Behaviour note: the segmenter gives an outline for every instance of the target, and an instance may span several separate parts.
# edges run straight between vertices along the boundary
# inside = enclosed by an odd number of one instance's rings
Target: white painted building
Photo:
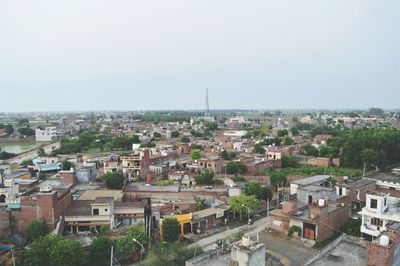
[[[226,131],[222,134],[224,134],[224,136],[231,137],[242,137],[246,135],[247,133],[248,132],[244,130],[240,130],[238,131]]]
[[[36,141],[41,142],[47,142],[57,140],[59,137],[59,133],[56,128],[57,127],[45,127],[44,129],[38,128],[35,131],[35,137]]]
[[[374,237],[378,237],[382,233],[386,231],[386,225],[391,222],[400,222],[400,198],[390,197],[388,193],[376,192],[377,191],[367,193],[366,198],[366,207],[364,207],[360,213],[362,216],[361,233]]]

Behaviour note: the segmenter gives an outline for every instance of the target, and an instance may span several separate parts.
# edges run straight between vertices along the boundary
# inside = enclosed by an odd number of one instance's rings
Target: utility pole
[[[279,197],[280,199],[279,192],[279,181],[277,184],[277,208],[279,205]]]
[[[366,162],[364,162],[363,171],[363,177],[365,177],[366,167]]]
[[[267,227],[269,232],[270,224],[270,219],[269,215],[270,203],[269,198],[267,198],[267,220],[268,226]]]
[[[111,247],[111,255],[110,262],[110,266],[113,266],[113,244]]]

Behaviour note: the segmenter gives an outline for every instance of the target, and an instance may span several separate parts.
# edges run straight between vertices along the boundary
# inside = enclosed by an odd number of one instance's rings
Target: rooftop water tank
[[[325,199],[319,199],[318,202],[318,206],[322,207],[325,206]]]
[[[241,242],[242,246],[247,247],[249,247],[251,245],[250,240],[250,238],[246,237],[242,237],[242,244]]]
[[[380,245],[384,247],[388,247],[390,242],[390,240],[388,236],[386,235],[382,235],[380,238],[380,242],[379,240]]]

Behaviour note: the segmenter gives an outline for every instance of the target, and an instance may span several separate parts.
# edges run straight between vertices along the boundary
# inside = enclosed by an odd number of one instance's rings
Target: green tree
[[[86,147],[86,148],[90,147],[93,142],[95,142],[95,133],[90,131],[84,131],[86,132],[82,132],[79,136],[79,145],[82,147]]]
[[[320,146],[319,152],[319,156],[322,157],[329,158],[333,158],[338,156],[338,152],[336,148],[334,147],[328,146],[322,145],[324,146]]]
[[[29,120],[25,118],[21,119],[19,119],[18,122],[19,127],[20,126],[24,125],[29,124]]]
[[[275,172],[271,172],[270,177],[270,182],[273,187],[281,186],[285,186],[287,183],[287,177],[284,172],[278,171],[273,171]]]
[[[382,116],[384,115],[384,111],[380,108],[372,107],[368,110],[368,114],[374,116]]]
[[[175,138],[173,139],[179,138],[180,135],[178,131],[172,131],[171,134],[171,138]]]
[[[270,138],[264,139],[263,144],[269,146],[277,146],[281,145],[282,141],[282,139],[278,137],[274,137],[276,138]]]
[[[62,170],[69,170],[74,166],[73,163],[72,163],[66,159],[62,162]]]
[[[240,220],[242,220],[242,215],[248,211],[249,209],[250,213],[252,213],[257,209],[260,203],[260,201],[253,195],[249,196],[245,195],[241,195],[237,196],[229,197],[228,201],[230,209],[236,213],[239,213],[240,217]]]
[[[282,143],[284,145],[292,145],[293,143],[293,139],[288,136],[285,136]]]
[[[35,135],[35,131],[32,129],[28,127],[23,127],[18,129],[18,133],[24,136],[31,136]]]
[[[238,175],[236,175],[233,179],[234,182],[246,182],[246,181],[245,177]]]
[[[292,136],[298,136],[299,134],[299,129],[296,127],[291,127],[290,132],[291,130]]]
[[[342,162],[344,166],[355,167],[362,168],[365,161],[375,161],[378,167],[382,168],[388,165],[394,164],[400,162],[400,131],[393,128],[363,128],[359,129],[353,129],[338,137],[330,139],[328,144],[336,150],[337,150]],[[380,160],[376,160],[376,156],[372,150],[374,150],[377,154]],[[371,150],[367,150],[362,153],[364,149],[371,149]]]
[[[132,254],[141,250],[141,246],[136,242],[132,240],[135,239],[144,246],[147,246],[149,242],[149,239],[144,231],[143,226],[139,225],[135,225],[131,227],[130,227],[128,231],[127,235],[121,236],[117,239],[116,245],[117,253],[119,253],[125,258],[131,257]]]
[[[157,139],[161,139],[162,135],[158,132],[154,132],[153,135],[154,138]]]
[[[278,130],[277,135],[279,137],[284,137],[288,135],[288,130],[286,129],[281,129],[283,130]]]
[[[111,172],[113,173],[108,173],[102,176],[101,178],[105,184],[107,188],[112,189],[122,189],[124,180],[123,176],[118,172]]]
[[[332,176],[330,177],[324,181],[325,186],[334,187],[335,187],[335,186],[337,182],[337,180],[333,177]]]
[[[76,266],[83,265],[85,260],[84,253],[81,245],[78,241],[74,240],[60,240],[52,247],[50,255],[51,260],[51,264],[55,266]]]
[[[262,199],[263,193],[261,185],[257,183],[253,182],[249,182],[245,184],[244,189],[244,194],[249,196],[253,195],[258,199]]]
[[[184,143],[189,143],[190,141],[189,137],[185,136],[184,136],[179,140]]]
[[[196,184],[203,185],[213,185],[214,183],[214,173],[210,171],[206,170],[201,174],[195,177]]]
[[[203,253],[203,250],[199,247],[189,247],[189,246],[177,243],[161,243],[150,250],[144,261],[139,264],[139,266],[154,266],[161,265],[176,266],[180,266],[185,265],[185,262],[190,259]]]
[[[243,162],[233,161],[229,161],[226,166],[226,170],[228,174],[233,174],[237,175],[238,174],[242,174],[246,172],[247,171],[247,167]]]
[[[225,150],[223,151],[218,155],[220,155],[222,159],[227,160],[231,160],[236,158],[237,157],[237,153],[233,152],[229,152]]]
[[[38,155],[38,156],[42,157],[46,156],[46,154],[43,147],[40,147],[40,149],[39,147],[37,151]]]
[[[195,150],[194,151],[193,150],[191,154],[191,158],[194,162],[195,161],[201,158],[201,155],[199,150]]]
[[[163,219],[162,226],[163,230],[163,241],[169,242],[171,243],[175,242],[179,239],[180,227],[179,223],[176,218],[174,218],[170,217],[172,218],[167,218]]]
[[[253,151],[256,153],[261,154],[265,154],[265,152],[266,152],[264,148],[263,148],[261,143],[258,143],[254,145]]]
[[[151,148],[156,147],[156,143],[152,142],[145,142],[141,144],[140,147],[143,148]]]
[[[14,131],[14,129],[12,125],[10,124],[8,124],[4,126],[4,130],[6,134],[11,135]]]
[[[24,167],[32,166],[33,164],[32,160],[25,160],[21,162],[20,165]]]
[[[297,161],[296,157],[292,156],[283,156],[282,159],[282,167],[284,168],[288,167],[292,167],[293,168],[297,166]]]
[[[317,157],[318,155],[319,157],[319,152],[317,148],[312,145],[308,143],[308,144],[303,145],[301,148],[301,150],[304,155]]]
[[[101,235],[96,238],[93,241],[89,249],[89,256],[90,264],[94,266],[95,265],[101,266],[104,265],[104,266],[109,265],[109,264],[112,242],[107,236]]]
[[[33,241],[41,237],[46,235],[48,231],[48,227],[46,221],[33,221],[24,231],[23,233],[26,238],[29,242]]]
[[[273,196],[273,188],[272,190],[271,186],[262,186],[262,195],[261,199],[266,201],[268,198],[268,200],[272,200]]]
[[[371,164],[377,165],[379,161],[379,156],[378,152],[373,149],[369,148],[366,148],[361,151],[361,157],[363,161],[364,162],[365,162],[367,166],[373,165]]]
[[[52,234],[47,235],[39,238],[34,241],[30,244],[28,249],[22,252],[21,257],[21,265],[40,266],[50,266],[52,261],[51,258],[51,253],[53,249],[59,241],[62,241],[62,237],[58,235]]]

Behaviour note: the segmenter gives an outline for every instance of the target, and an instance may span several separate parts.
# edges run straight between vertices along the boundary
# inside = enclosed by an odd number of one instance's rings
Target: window
[[[375,199],[371,199],[370,204],[370,208],[377,209],[377,200]]]
[[[384,206],[388,205],[387,204],[387,198],[384,198]]]
[[[99,215],[99,209],[93,209],[93,215]]]
[[[339,196],[342,196],[343,190],[342,192],[342,187],[339,187]]]
[[[378,218],[372,218],[371,220],[371,224],[377,226],[383,226],[383,221]]]
[[[109,209],[104,209],[105,212],[109,211],[107,210]]]
[[[308,203],[311,204],[313,202],[312,195],[308,195]]]

